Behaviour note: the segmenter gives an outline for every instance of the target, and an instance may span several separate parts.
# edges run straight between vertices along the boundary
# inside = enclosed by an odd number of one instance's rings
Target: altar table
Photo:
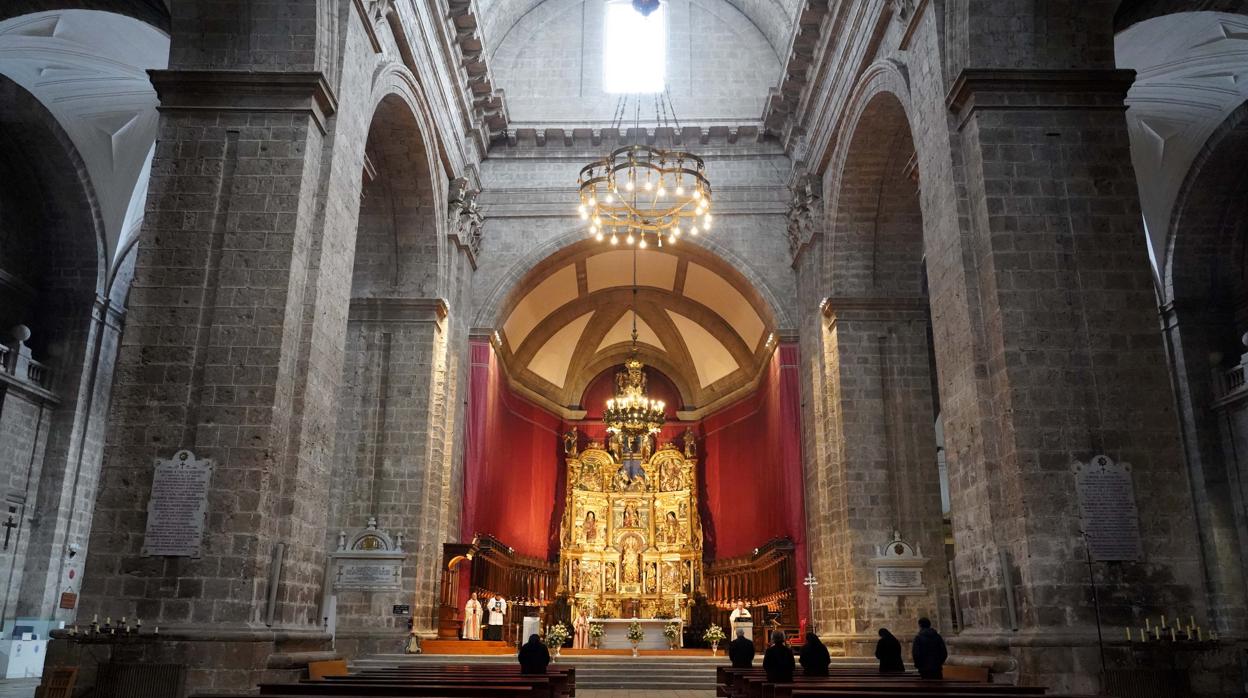
[[[590,623],[603,623],[604,631],[600,645],[601,649],[631,649],[632,645],[627,636],[629,626],[634,622],[639,623],[644,633],[644,637],[638,645],[638,649],[668,649],[670,645],[663,633],[664,628],[672,619],[591,619]],[[682,643],[678,637],[678,647]]]

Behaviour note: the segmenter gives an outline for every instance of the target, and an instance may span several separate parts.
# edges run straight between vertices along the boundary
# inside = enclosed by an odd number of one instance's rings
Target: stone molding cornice
[[[580,225],[575,213],[575,192],[569,195],[570,188],[535,187],[531,188],[490,188],[482,195],[482,209],[488,219],[543,217],[567,218],[572,225]],[[782,215],[788,210],[784,189],[780,187],[750,186],[725,186],[715,188],[714,214],[720,218],[737,215]]]
[[[327,132],[326,121],[337,109],[336,97],[325,76],[319,72],[266,72],[231,70],[148,70],[149,76],[160,100],[160,110],[268,112],[292,112],[310,115],[323,135]]]
[[[353,298],[350,303],[348,322],[413,323],[437,323],[446,318],[449,312],[447,301],[442,298]]]
[[[955,80],[946,98],[947,107],[957,115],[959,130],[976,110],[1083,110],[1094,109],[1125,110],[1124,99],[1135,78],[1135,71],[1113,69],[1097,70],[971,69],[964,69]]]
[[[516,127],[507,131],[504,137],[494,142],[495,150],[502,146],[507,149],[613,147],[637,143],[659,146],[674,145],[731,145],[767,142],[767,136],[758,123],[733,123],[689,125],[677,129],[670,127],[657,127],[621,128],[614,126],[585,126],[537,125]]]
[[[0,268],[0,290],[15,295],[24,300],[29,301],[34,299],[36,295],[35,289],[20,278]]]
[[[930,304],[926,297],[870,297],[848,296],[828,296],[819,305],[824,316],[835,322],[839,320],[891,320],[899,317],[919,314],[926,315]]]
[[[473,113],[491,142],[503,137],[510,121],[503,90],[497,87],[488,64],[480,24],[481,11],[476,0],[448,0],[447,12],[451,26],[453,43],[459,55],[460,73],[471,99]],[[482,151],[488,148],[488,142]]]

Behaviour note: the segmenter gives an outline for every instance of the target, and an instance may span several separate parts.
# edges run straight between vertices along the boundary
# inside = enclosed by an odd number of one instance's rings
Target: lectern
[[[730,639],[736,639],[738,630],[743,630],[747,639],[753,640],[753,622],[751,616],[740,616],[731,624],[733,625]]]

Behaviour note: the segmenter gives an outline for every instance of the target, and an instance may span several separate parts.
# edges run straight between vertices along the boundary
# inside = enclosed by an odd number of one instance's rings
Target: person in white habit
[[[466,603],[464,611],[464,618],[462,632],[462,636],[464,640],[481,640],[480,630],[482,618],[482,606],[474,591]]]
[[[730,623],[735,624],[738,619],[748,620],[751,619],[751,614],[745,606],[744,602],[738,601],[734,609],[730,615]]]
[[[487,625],[489,626],[486,640],[492,640],[499,641],[503,639],[503,627],[507,604],[505,600],[499,596],[492,596],[487,604]]]

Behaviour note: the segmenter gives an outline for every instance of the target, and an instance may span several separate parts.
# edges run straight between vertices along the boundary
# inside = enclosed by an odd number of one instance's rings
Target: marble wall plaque
[[[1081,520],[1091,558],[1095,561],[1136,561],[1144,557],[1139,529],[1139,514],[1134,493],[1130,464],[1117,463],[1102,454],[1085,463],[1076,462],[1073,466]]]
[[[401,590],[402,558],[398,559],[339,559],[334,586],[336,590],[366,590],[370,591]]]
[[[201,554],[207,507],[207,497],[214,466],[211,459],[197,459],[189,450],[180,450],[170,459],[156,459],[149,501],[142,556],[180,556],[198,558]]]

